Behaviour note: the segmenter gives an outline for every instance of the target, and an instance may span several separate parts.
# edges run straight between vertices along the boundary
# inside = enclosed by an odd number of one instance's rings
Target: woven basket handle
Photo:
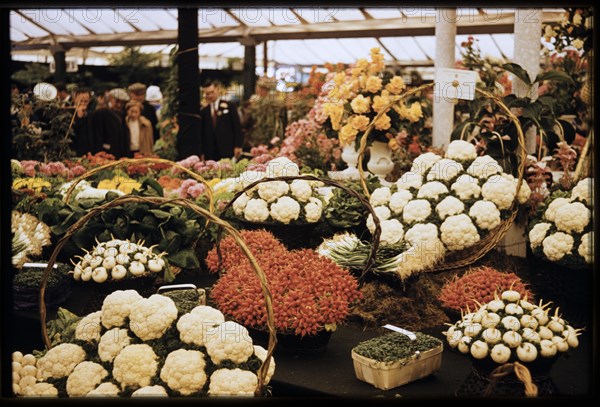
[[[235,194],[233,198],[225,205],[220,214],[224,215],[228,209],[232,206],[234,201],[243,194],[257,185],[264,182],[276,181],[285,181],[302,180],[323,182],[323,184],[339,188],[358,199],[361,203],[372,215],[375,226],[375,230],[372,234],[371,239],[371,251],[359,278],[359,282],[362,282],[364,278],[375,262],[375,256],[379,245],[381,230],[380,222],[368,200],[361,194],[335,181],[327,179],[322,179],[312,175],[301,175],[297,176],[286,176],[274,178],[264,178],[256,181],[250,184]],[[221,268],[222,256],[220,247],[220,243],[222,232],[222,226],[217,230],[216,246],[218,259],[219,269]]]
[[[103,205],[91,209],[81,218],[68,229],[64,236],[60,239],[51,255],[41,281],[39,296],[39,307],[42,336],[47,350],[52,347],[48,336],[46,322],[47,312],[45,302],[45,293],[48,279],[59,253],[70,238],[77,231],[89,220],[109,208],[126,203],[146,203],[156,205],[174,203],[191,209],[198,214],[207,218],[207,220],[225,229],[232,235],[236,242],[250,262],[260,282],[265,300],[269,338],[267,355],[258,372],[258,382],[255,395],[262,395],[265,385],[265,380],[272,355],[277,342],[275,329],[272,299],[266,275],[247,246],[237,230],[226,221],[189,200],[180,198],[171,199],[160,197],[146,197],[125,195]]]
[[[589,159],[588,154],[590,157],[594,150],[593,147],[593,139],[594,133],[593,128],[591,128],[585,144],[580,154],[573,177],[573,182],[577,182],[580,178],[584,165]]]

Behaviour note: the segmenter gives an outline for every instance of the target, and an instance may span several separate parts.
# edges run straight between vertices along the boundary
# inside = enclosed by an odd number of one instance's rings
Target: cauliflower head
[[[157,356],[151,346],[144,344],[127,345],[114,359],[113,368],[113,377],[120,383],[122,390],[129,386],[142,387],[150,385],[152,379],[156,376],[158,367]]]
[[[198,345],[199,346],[204,346],[204,340],[207,330],[214,328],[225,321],[223,314],[218,310],[209,306],[202,305],[194,308],[191,312],[184,315],[177,320],[177,328],[179,332],[181,341],[185,343]]]
[[[477,178],[483,179],[487,179],[492,176],[496,174],[502,174],[503,170],[502,168],[495,159],[488,155],[484,155],[476,158],[467,169],[467,174]]]
[[[267,202],[259,198],[251,198],[247,203],[244,210],[244,218],[251,222],[264,222],[269,216],[269,210]]]
[[[144,341],[160,338],[167,330],[177,318],[178,312],[175,303],[171,298],[157,294],[155,294],[147,298],[142,299],[133,304],[130,314],[129,326],[131,330],[136,336]]]
[[[110,382],[104,382],[106,383],[101,383],[98,387],[91,391],[87,393],[86,397],[104,397],[111,396],[115,397],[119,395],[120,389],[114,384]]]
[[[556,213],[557,212],[559,208],[570,203],[569,199],[565,198],[559,197],[550,202],[544,214],[545,219],[549,221],[554,222],[555,221]]]
[[[295,180],[291,183],[290,187],[293,197],[300,202],[307,202],[313,193],[312,187],[308,180]]]
[[[473,144],[463,140],[455,140],[449,143],[445,156],[445,157],[453,160],[462,161],[469,161],[473,160],[477,158],[477,154],[475,146]]]
[[[446,246],[449,251],[462,250],[472,246],[480,240],[480,237],[475,226],[472,222],[470,217],[465,214],[461,214],[448,217],[442,224],[440,228],[441,234],[441,240]]]
[[[591,218],[591,212],[585,205],[580,202],[576,202],[563,205],[555,211],[555,223],[558,230],[568,233],[574,232],[581,233],[589,223]]]
[[[102,312],[98,310],[97,312],[91,313],[81,319],[78,323],[76,327],[75,338],[78,340],[88,341],[89,342],[96,341],[96,342],[100,340],[101,322],[101,318]]]
[[[531,190],[528,184],[525,180],[522,180],[521,185],[521,187],[517,195],[517,199],[520,204],[525,204],[529,199],[531,195]],[[516,179],[515,182],[517,181]]]
[[[481,187],[480,187],[477,179],[470,175],[466,174],[461,174],[451,186],[451,189],[459,199],[464,200],[475,198],[479,198],[481,191]]]
[[[420,199],[415,199],[407,203],[403,210],[403,221],[408,224],[416,222],[423,222],[430,216],[431,212],[431,206],[428,200]]]
[[[272,218],[284,224],[289,224],[293,220],[297,220],[299,216],[301,208],[299,203],[291,197],[287,196],[279,197],[276,203],[271,204],[270,210],[270,214]]]
[[[28,397],[58,397],[58,391],[55,386],[49,383],[44,382],[40,382],[27,387],[23,389],[23,396]]]
[[[211,375],[210,380],[209,388],[208,392],[209,396],[253,396],[258,384],[258,377],[252,372],[236,368],[234,369],[218,369]]]
[[[235,363],[243,363],[247,361],[250,356],[254,353],[253,343],[247,329],[241,325],[232,321],[227,321],[214,328],[207,332],[205,338],[205,344],[207,352],[213,363],[218,364],[225,360],[230,360]]]
[[[120,353],[123,348],[130,345],[131,339],[128,333],[130,332],[126,329],[118,328],[114,328],[105,332],[102,336],[98,345],[98,355],[103,362],[112,362],[116,356]]]
[[[104,327],[108,329],[115,327],[121,327],[125,325],[125,321],[129,316],[131,309],[134,303],[143,298],[136,290],[119,290],[110,294],[105,298],[101,309],[102,315],[101,320]]]
[[[578,248],[578,254],[584,258],[587,263],[593,263],[593,246],[594,232],[592,231],[585,234],[581,237],[581,242]]]
[[[237,216],[241,216],[244,212],[247,204],[250,199],[250,197],[246,194],[241,194],[232,204],[234,212]]]
[[[528,235],[532,249],[534,249],[540,245],[546,236],[546,235],[552,224],[545,222],[540,222],[535,225],[530,231]]]
[[[54,378],[58,379],[70,375],[76,365],[85,360],[86,354],[83,348],[78,345],[67,343],[63,343],[50,349],[44,356],[37,360],[37,368],[41,373],[41,377],[44,381],[49,378]]]
[[[391,198],[391,191],[389,187],[381,187],[374,190],[371,196],[369,201],[372,206],[383,206],[388,204]]]
[[[69,396],[72,397],[84,396],[88,393],[96,388],[108,374],[102,365],[89,361],[85,361],[78,364],[68,378],[66,384],[66,390]]]
[[[463,212],[465,208],[463,202],[453,196],[447,196],[441,201],[437,204],[435,209],[437,213],[441,220],[443,220],[448,216],[455,215],[459,214]]]
[[[440,195],[446,194],[449,192],[447,187],[439,181],[432,181],[424,184],[419,190],[417,194],[417,198],[421,199],[425,198],[429,198],[433,199],[437,201]]]
[[[426,179],[429,181],[439,180],[448,181],[456,177],[461,173],[465,171],[463,167],[460,163],[450,159],[444,158],[438,161],[432,166],[430,170],[427,174]]]
[[[548,259],[552,261],[558,261],[564,257],[565,255],[570,254],[573,247],[574,241],[573,237],[571,235],[561,232],[557,232],[548,236],[543,240],[542,244],[543,252]]]
[[[293,162],[287,157],[277,157],[267,163],[266,170],[267,177],[271,178],[285,176],[298,176],[300,172],[298,165]]]
[[[266,359],[268,352],[266,349],[259,345],[254,345],[254,354],[264,363]],[[272,355],[270,359],[269,365],[265,379],[265,384],[269,383],[275,371],[275,367],[276,367],[274,359]]]
[[[206,365],[202,351],[179,349],[168,354],[160,373],[160,378],[167,384],[170,389],[180,392],[183,396],[199,392],[208,379],[204,370]]]
[[[495,176],[488,179],[483,185],[481,190],[483,198],[496,204],[497,208],[501,210],[508,209],[510,208],[514,200],[516,191],[516,185],[513,181],[501,176]]]
[[[264,200],[268,203],[274,202],[278,198],[288,193],[289,189],[289,184],[284,181],[271,181],[267,182],[264,182],[258,185],[258,195]]]
[[[395,244],[401,241],[403,237],[403,225],[396,219],[389,219],[381,222],[381,232],[380,239],[382,244],[386,244],[391,245]]]
[[[430,152],[422,154],[417,157],[413,160],[412,166],[410,170],[411,173],[415,173],[424,174],[437,162],[443,158],[437,154]]]
[[[426,223],[424,224],[417,224],[412,227],[406,232],[405,236],[405,240],[413,246],[417,245],[423,242],[432,241],[438,241],[438,229],[436,225],[432,223]]]
[[[313,197],[309,198],[309,202],[305,205],[304,209],[307,222],[313,223],[319,221],[322,215],[322,203],[320,199]]]
[[[421,187],[423,180],[423,172],[406,172],[397,180],[396,185],[399,191],[402,190],[408,190],[411,188],[417,189]]]
[[[571,200],[578,200],[585,203],[590,206],[593,205],[593,178],[587,178],[580,180],[572,190],[571,195]]]
[[[140,388],[132,393],[130,397],[169,397],[166,391],[163,386],[157,385],[152,386],[147,386]]]
[[[407,190],[399,190],[391,195],[389,202],[389,207],[394,214],[400,214],[408,202],[413,199],[413,195]]]
[[[378,220],[381,222],[390,218],[391,213],[388,207],[384,206],[373,207],[373,210]],[[373,234],[375,230],[375,224],[373,220],[373,215],[369,214],[367,218],[366,225],[368,229]]]
[[[241,190],[247,187],[251,184],[266,177],[266,173],[262,171],[247,170],[240,174],[239,179],[241,182],[237,184],[236,190]],[[246,191],[246,194],[251,195],[252,193],[257,187],[256,186],[251,189]]]
[[[497,227],[501,222],[500,212],[494,203],[489,201],[481,200],[474,203],[471,207],[469,211],[469,216],[475,220],[476,225],[480,228],[484,230],[491,230]]]

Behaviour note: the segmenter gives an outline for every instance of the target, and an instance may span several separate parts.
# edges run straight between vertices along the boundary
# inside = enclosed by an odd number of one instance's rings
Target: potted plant
[[[313,250],[304,249],[289,251],[271,233],[264,230],[241,231],[242,237],[264,271],[267,278],[272,298],[275,328],[278,334],[278,349],[283,349],[307,345],[306,349],[294,348],[295,351],[310,350],[324,350],[331,333],[348,315],[350,306],[361,297],[356,278],[330,260],[320,256]],[[221,271],[221,275],[209,294],[216,306],[228,317],[249,328],[266,331],[267,325],[267,316],[265,310],[265,301],[261,294],[261,287],[259,281],[255,276],[250,263],[242,258],[242,254],[231,237],[227,237],[220,242],[220,250],[223,255],[220,262],[216,248],[210,251],[207,258],[207,264],[211,272]]]

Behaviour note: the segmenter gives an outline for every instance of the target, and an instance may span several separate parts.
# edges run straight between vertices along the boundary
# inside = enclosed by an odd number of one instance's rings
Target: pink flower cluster
[[[193,179],[188,179],[183,181],[180,187],[176,191],[180,198],[185,198],[183,199],[191,198],[195,199],[202,195],[206,192],[206,186],[203,184]]]
[[[36,167],[39,163],[38,161],[32,160],[22,160],[21,162],[21,166],[23,170],[25,175],[29,177],[34,177],[36,174]]]
[[[80,164],[75,164],[69,168],[64,163],[59,161],[46,163],[42,163],[34,160],[22,160],[21,165],[25,175],[29,177],[34,177],[38,175],[49,177],[63,177],[70,179],[84,174],[87,170]]]
[[[201,161],[197,155],[191,155],[183,160],[176,162],[180,165],[186,168],[191,169],[197,173],[203,174],[201,173],[212,172],[218,174],[218,171],[229,171],[233,169],[230,163],[226,162],[219,163],[219,162],[213,160]],[[180,174],[182,171],[177,168],[172,168],[171,173],[174,175]]]

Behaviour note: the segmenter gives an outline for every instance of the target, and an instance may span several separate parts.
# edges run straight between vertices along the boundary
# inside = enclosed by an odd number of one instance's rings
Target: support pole
[[[264,72],[264,76],[267,76],[268,62],[268,41],[264,41],[263,44],[263,62]]]
[[[51,51],[53,55],[55,66],[55,71],[54,76],[55,82],[61,82],[66,83],[66,52],[64,48],[60,46],[51,47]]]
[[[243,93],[243,101],[247,101],[254,94],[256,85],[256,43],[250,40],[242,42],[242,45],[244,45],[244,60],[243,83],[244,88]],[[266,67],[265,72],[266,74]]]

